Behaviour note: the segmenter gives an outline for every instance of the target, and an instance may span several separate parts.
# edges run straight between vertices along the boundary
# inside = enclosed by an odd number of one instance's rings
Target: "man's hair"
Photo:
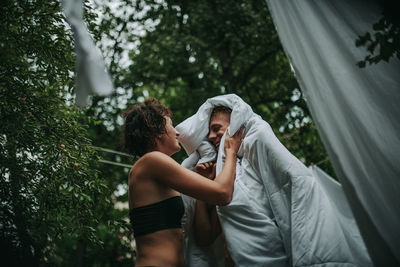
[[[123,112],[122,116],[125,120],[124,131],[124,146],[128,153],[132,154],[134,156],[141,156],[148,152],[151,149],[155,148],[156,144],[155,139],[160,135],[166,133],[166,120],[164,116],[172,117],[172,113],[170,109],[154,98],[150,98],[143,103],[137,103],[130,107],[127,111]]]
[[[211,113],[210,120],[217,114],[221,113],[230,115],[232,111],[233,110],[228,107],[224,106],[216,106],[212,111]]]

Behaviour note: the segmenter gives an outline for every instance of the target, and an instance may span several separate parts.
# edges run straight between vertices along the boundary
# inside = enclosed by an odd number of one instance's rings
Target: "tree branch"
[[[240,84],[238,88],[242,88],[247,82],[252,73],[256,68],[259,65],[269,58],[272,55],[278,52],[278,49],[275,49],[271,51],[268,51],[262,55],[247,68],[241,76],[239,80],[240,82]]]

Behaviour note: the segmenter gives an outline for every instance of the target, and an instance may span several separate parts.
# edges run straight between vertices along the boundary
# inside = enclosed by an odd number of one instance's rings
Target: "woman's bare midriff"
[[[173,266],[185,266],[183,254],[183,238],[182,229],[168,229],[159,231],[149,234],[137,237],[136,240],[137,257],[135,267],[143,266],[166,266],[164,267]]]

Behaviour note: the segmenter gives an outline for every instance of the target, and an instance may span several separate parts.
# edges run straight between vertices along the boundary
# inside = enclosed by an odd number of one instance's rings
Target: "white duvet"
[[[186,195],[182,194],[182,198],[185,206],[185,213],[182,219],[182,225],[184,237],[183,240],[184,256],[187,266],[192,267],[221,267],[225,266],[224,261],[224,245],[222,237],[220,235],[209,247],[199,247],[196,243],[193,228],[193,223],[196,199]],[[204,140],[197,149],[186,159],[182,162],[182,166],[191,170],[193,169],[195,165],[216,160],[216,152],[214,146],[210,143]]]
[[[317,180],[312,171],[305,166],[279,142],[268,123],[263,120],[238,96],[231,94],[208,99],[199,109],[197,113],[180,124],[176,127],[180,134],[180,142],[190,156],[207,137],[209,120],[212,109],[220,104],[232,108],[231,123],[228,129],[230,135],[234,134],[243,123],[246,128],[247,134],[240,148],[233,198],[229,205],[216,207],[225,236],[228,248],[236,266],[372,266],[360,234],[350,211],[337,186]],[[222,139],[217,159],[217,173],[222,169],[224,158],[223,140]]]

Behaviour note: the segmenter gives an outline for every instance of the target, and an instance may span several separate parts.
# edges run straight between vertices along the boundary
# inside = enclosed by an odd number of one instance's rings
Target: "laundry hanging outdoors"
[[[400,171],[398,160],[400,153],[400,106],[396,103],[400,102],[400,62],[397,58],[360,68],[357,63],[368,56],[367,49],[353,45],[358,37],[373,30],[373,25],[382,19],[382,13],[390,14],[392,10],[391,1],[383,2],[375,1],[267,1],[282,44],[293,67],[309,108],[331,160],[351,206],[370,254],[376,266],[400,266],[400,232],[398,228],[400,221],[400,195]]]
[[[93,41],[83,20],[83,0],[62,0],[63,9],[67,20],[71,27],[74,34],[76,57],[76,95],[75,102],[78,107],[87,106],[89,101],[88,97],[90,95],[109,96],[114,90],[110,75],[106,69],[103,59],[98,48],[95,46]]]
[[[197,267],[286,266],[298,267],[325,266],[329,267],[400,266],[400,164],[400,46],[399,41],[400,21],[394,1],[363,0],[345,1],[312,0],[192,1],[58,0],[38,1],[6,0],[0,9],[0,240],[4,261],[11,266],[181,266]]]

